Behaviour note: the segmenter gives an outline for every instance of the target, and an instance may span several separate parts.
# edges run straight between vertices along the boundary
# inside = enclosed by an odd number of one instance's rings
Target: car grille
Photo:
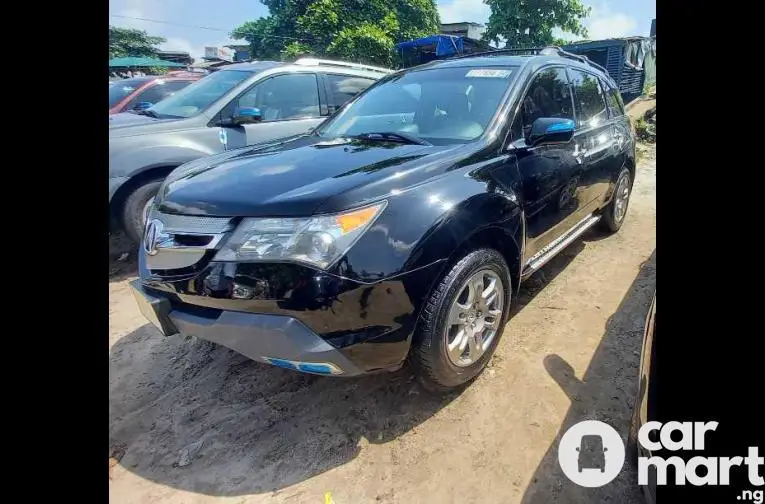
[[[200,269],[214,254],[226,234],[234,227],[233,218],[225,217],[210,217],[168,214],[152,209],[148,217],[144,232],[143,247],[147,267],[153,276],[168,277],[190,274]]]

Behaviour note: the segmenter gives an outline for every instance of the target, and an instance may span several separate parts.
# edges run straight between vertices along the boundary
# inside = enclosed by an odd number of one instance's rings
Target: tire
[[[469,253],[447,271],[429,296],[425,306],[415,334],[409,360],[415,374],[425,389],[434,392],[446,392],[469,382],[481,373],[492,356],[501,337],[508,316],[512,286],[508,267],[502,255],[494,249],[480,249]],[[484,327],[483,338],[477,338],[465,345],[466,358],[458,357],[459,365],[455,363],[454,353],[459,352],[459,344],[453,346],[454,350],[450,357],[448,340],[456,341],[460,334],[451,335],[459,326],[448,323],[455,302],[459,301],[464,305],[470,305],[471,292],[478,292],[480,288],[471,289],[465,284],[470,280],[477,282],[483,280],[487,293],[494,284],[496,293],[496,300],[492,290],[487,300],[474,298],[479,305],[478,310],[484,310],[484,318],[480,318],[483,312],[471,308],[464,311],[459,309],[465,317],[460,320],[468,321],[473,314],[479,317],[472,320],[476,325],[471,328]],[[467,341],[471,339],[466,336],[460,339]],[[470,354],[476,355],[475,359],[470,359]]]
[[[158,191],[163,180],[160,179],[147,182],[137,188],[125,199],[122,210],[121,216],[122,226],[126,234],[134,243],[139,244],[142,238],[144,226],[143,215],[144,207],[150,200],[154,198]]]
[[[615,185],[615,189],[610,203],[604,209],[602,213],[601,224],[601,228],[608,233],[615,233],[621,228],[627,213],[632,188],[632,184],[630,172],[627,168],[623,168],[618,177]],[[620,218],[617,213],[618,207],[619,195],[624,189],[624,185],[626,185],[626,201],[624,201],[623,211]]]

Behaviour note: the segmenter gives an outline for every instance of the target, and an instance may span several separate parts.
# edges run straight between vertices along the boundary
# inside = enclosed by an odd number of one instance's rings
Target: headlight
[[[290,261],[306,263],[324,270],[347,252],[355,242],[369,227],[386,206],[387,202],[383,201],[374,205],[337,214],[316,216],[307,218],[248,218],[243,220],[223,247],[214,258],[218,261],[246,261],[269,262]]]

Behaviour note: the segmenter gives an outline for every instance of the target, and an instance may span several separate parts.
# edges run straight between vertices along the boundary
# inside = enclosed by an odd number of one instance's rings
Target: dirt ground
[[[160,336],[140,315],[126,283],[135,274],[132,256],[116,261],[129,248],[115,240],[110,288],[110,494],[111,503],[322,503],[329,491],[334,503],[583,503],[606,502],[629,504],[641,502],[634,471],[627,465],[617,479],[600,489],[581,488],[565,479],[557,463],[557,440],[568,427],[582,419],[602,419],[625,437],[636,390],[640,347],[645,316],[655,288],[655,147],[642,156],[625,224],[617,235],[605,237],[594,231],[586,234],[524,284],[490,368],[465,391],[446,397],[433,397],[421,389],[405,369],[393,374],[351,379],[333,379],[302,375],[252,362],[234,352],[189,338]]]

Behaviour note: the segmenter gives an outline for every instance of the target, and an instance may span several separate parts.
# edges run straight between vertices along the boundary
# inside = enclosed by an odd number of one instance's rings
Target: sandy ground
[[[616,480],[599,489],[583,489],[566,480],[557,463],[557,439],[571,425],[583,419],[598,419],[613,425],[625,438],[634,397],[644,319],[655,287],[655,150],[648,150],[641,161],[626,221],[618,234],[607,238],[592,230],[525,283],[490,368],[465,391],[444,398],[424,393],[405,369],[394,374],[352,379],[331,379],[301,375],[255,363],[224,348],[181,337],[162,338],[140,315],[125,283],[133,274],[131,258],[114,264],[110,286],[110,492],[111,503],[322,503],[329,491],[335,503],[487,503],[640,503],[634,470],[627,466]]]

